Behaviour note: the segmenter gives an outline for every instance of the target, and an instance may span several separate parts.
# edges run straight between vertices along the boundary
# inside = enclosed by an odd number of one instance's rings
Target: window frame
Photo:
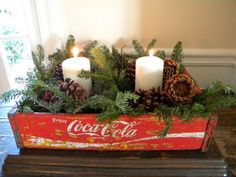
[[[0,35],[0,42],[7,40],[29,40],[30,44],[31,50],[35,50],[36,45],[39,44],[45,43],[52,32],[52,27],[51,22],[52,18],[47,18],[50,16],[49,5],[51,2],[51,0],[22,0],[22,9],[23,11],[25,24],[27,29],[26,34],[19,34],[9,35],[3,36],[5,35]],[[1,74],[0,85],[0,93],[6,91],[12,87],[13,85],[9,79],[10,74],[9,73],[8,65],[5,61],[7,60],[3,58],[4,56],[4,50],[0,50],[0,70]]]

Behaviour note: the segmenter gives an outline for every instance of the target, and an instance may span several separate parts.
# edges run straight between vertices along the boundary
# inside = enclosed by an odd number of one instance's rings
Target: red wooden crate
[[[161,138],[158,136],[160,131],[164,128],[165,122],[157,119],[154,115],[142,115],[138,117],[134,117],[123,115],[117,120],[111,123],[100,123],[96,121],[96,114],[62,114],[40,113],[15,113],[9,113],[9,118],[11,126],[13,130],[17,145],[21,148],[33,148],[56,149],[69,149],[92,150],[187,150],[200,149],[203,151],[207,151],[208,142],[216,125],[217,119],[215,115],[213,119],[194,118],[190,123],[183,123],[177,116],[172,116],[173,123],[172,127],[165,138]]]

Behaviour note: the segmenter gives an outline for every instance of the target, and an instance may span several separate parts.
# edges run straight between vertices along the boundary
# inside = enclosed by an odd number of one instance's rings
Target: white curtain
[[[10,87],[10,83],[9,83],[7,71],[3,61],[1,53],[0,54],[0,94],[4,92],[5,91],[7,91]]]

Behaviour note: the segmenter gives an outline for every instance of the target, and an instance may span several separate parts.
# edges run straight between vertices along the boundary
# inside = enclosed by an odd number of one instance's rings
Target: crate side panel
[[[164,121],[156,119],[156,117],[151,115],[145,115],[135,118],[128,116],[122,116],[117,120],[111,123],[100,123],[96,121],[96,115],[92,114],[79,114],[75,115],[65,114],[16,114],[16,119],[18,123],[22,139],[25,147],[33,148],[76,149],[83,149],[88,150],[92,149],[105,150],[169,150],[200,149],[203,141],[208,120],[200,118],[194,119],[189,123],[183,123],[178,117],[172,117],[173,121],[173,125],[166,138],[159,138],[158,135],[165,125]]]

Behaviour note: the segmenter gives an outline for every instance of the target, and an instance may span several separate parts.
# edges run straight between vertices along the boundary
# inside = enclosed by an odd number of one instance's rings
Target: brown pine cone
[[[69,96],[71,96],[74,100],[78,102],[86,99],[87,98],[86,93],[86,92],[82,86],[78,83],[73,80],[69,79],[71,78],[66,78],[64,82],[60,80],[58,82],[57,80],[57,85],[60,90],[64,92]]]
[[[167,80],[171,77],[176,74],[178,74],[178,65],[175,60],[168,58],[164,60],[164,64],[163,79],[163,88]]]
[[[43,94],[43,98],[42,99],[48,103],[52,101],[53,93],[49,90],[45,90]]]
[[[55,67],[54,76],[57,81],[59,80],[63,81],[64,79],[63,75],[62,64],[61,63],[59,64]]]
[[[135,91],[135,95],[136,94],[140,96],[139,98],[134,105],[134,107],[139,107],[137,106],[143,105],[146,110],[147,111],[151,112],[155,110],[160,104],[165,102],[166,97],[164,91],[163,92],[160,88],[156,88],[152,87],[154,88],[148,90],[144,90],[140,89]]]
[[[52,91],[51,90],[43,89],[39,91],[38,100],[42,100],[48,103],[54,103],[57,99],[54,95]]]
[[[167,98],[168,96],[168,99],[171,103],[178,104],[190,103],[195,94],[195,84],[193,80],[188,76],[184,74],[176,74],[167,80],[165,84],[165,90],[164,88]]]
[[[125,71],[125,77],[127,81],[131,83],[135,83],[135,71],[136,67],[135,69],[136,65],[136,62],[135,61],[131,61],[133,62],[129,63]]]

